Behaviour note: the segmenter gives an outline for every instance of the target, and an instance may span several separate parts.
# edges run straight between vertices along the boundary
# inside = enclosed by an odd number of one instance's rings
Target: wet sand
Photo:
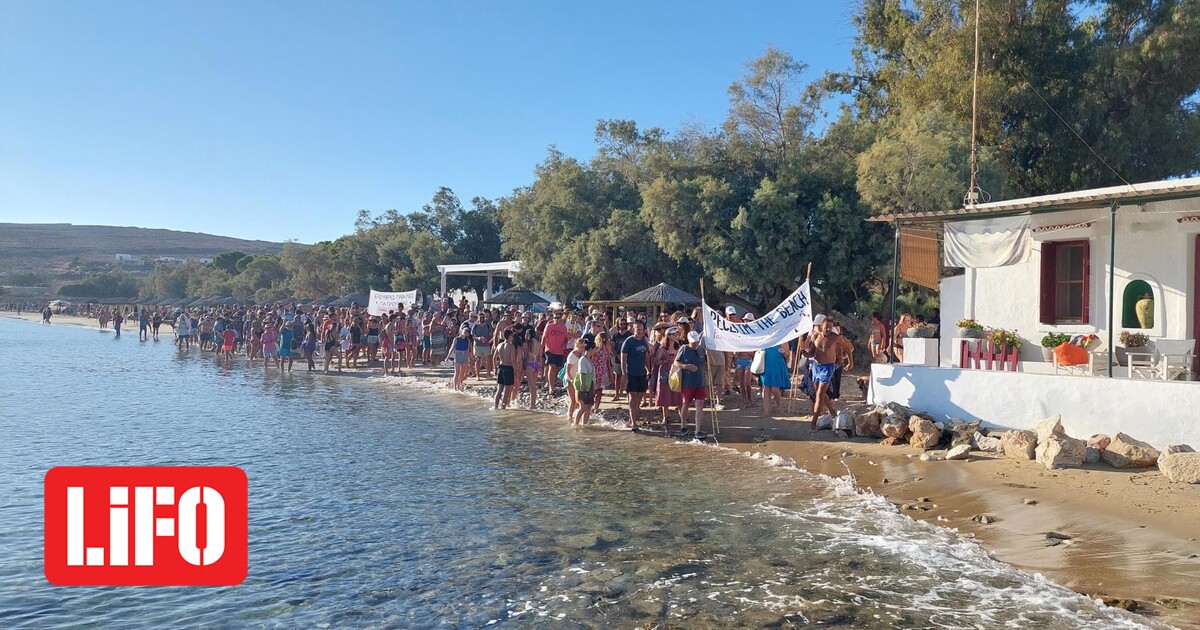
[[[836,477],[851,476],[860,490],[884,496],[899,506],[910,506],[901,513],[930,524],[955,529],[978,540],[995,558],[1092,596],[1134,600],[1147,617],[1182,627],[1200,629],[1200,485],[1170,484],[1156,469],[1118,470],[1099,464],[1078,469],[1050,470],[1034,462],[999,458],[975,452],[968,461],[920,462],[916,448],[884,446],[867,439],[837,440],[830,431],[809,432],[808,400],[796,400],[791,414],[772,419],[759,416],[759,409],[719,411],[720,445],[751,453],[774,454],[793,460],[799,468]],[[452,371],[446,366],[407,369],[405,374],[449,388]],[[55,315],[51,322],[99,328],[93,319]],[[468,392],[484,397],[495,388],[493,383],[468,379]],[[843,386],[844,404],[862,399],[850,379]],[[378,374],[378,370],[346,370],[345,375],[364,376]],[[985,513],[996,521],[985,525],[971,519]],[[617,408],[606,393],[601,409]],[[1049,532],[1071,537],[1068,541],[1048,539]],[[173,333],[164,326],[159,338],[173,340]],[[40,322],[40,313],[29,313],[20,318]],[[137,328],[122,333],[136,340]],[[712,412],[706,412],[704,428],[708,427]],[[736,395],[727,402],[737,405]]]

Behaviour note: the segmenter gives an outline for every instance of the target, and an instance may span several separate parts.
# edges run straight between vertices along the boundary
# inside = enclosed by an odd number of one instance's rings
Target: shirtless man
[[[888,348],[886,342],[887,336],[887,329],[882,320],[880,313],[873,311],[870,325],[869,342],[869,350],[873,361],[882,354],[886,363],[886,352]]]
[[[839,335],[828,329],[825,315],[819,314],[813,319],[814,329],[805,347],[805,353],[813,357],[814,364],[813,375],[816,388],[811,425],[811,430],[817,430],[817,420],[824,410],[831,416],[836,414],[829,396],[829,387],[833,380],[839,351]]]
[[[504,331],[502,341],[494,347],[493,362],[497,367],[497,382],[498,386],[494,400],[494,409],[502,408],[506,409],[511,401],[512,395],[516,381],[515,376],[515,367],[518,357],[518,349],[513,343],[513,330],[509,329]]]

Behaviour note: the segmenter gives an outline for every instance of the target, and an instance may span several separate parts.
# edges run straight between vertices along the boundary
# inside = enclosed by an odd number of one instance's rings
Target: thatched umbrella
[[[526,306],[530,306],[536,304],[548,304],[550,301],[523,287],[512,287],[495,296],[483,302],[487,304],[515,305]]]
[[[658,284],[623,298],[620,302],[627,304],[668,304],[697,305],[701,304],[701,299],[682,290],[665,283]]]

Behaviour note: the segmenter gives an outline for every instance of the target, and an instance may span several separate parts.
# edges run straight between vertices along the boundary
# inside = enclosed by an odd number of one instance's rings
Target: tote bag
[[[765,367],[766,357],[765,350],[757,350],[754,355],[751,365],[750,372],[756,375],[762,375],[765,371]]]

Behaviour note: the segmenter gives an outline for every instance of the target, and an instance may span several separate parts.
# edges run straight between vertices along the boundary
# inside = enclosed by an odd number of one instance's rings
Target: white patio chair
[[[1055,374],[1064,374],[1080,376],[1095,376],[1108,373],[1108,353],[1105,344],[1101,341],[1097,340],[1090,346],[1086,348],[1089,356],[1087,363],[1078,365],[1061,365],[1058,361],[1057,354],[1052,354],[1052,360]]]
[[[1128,352],[1127,370],[1129,378],[1139,378],[1169,381],[1174,380],[1181,376],[1186,380],[1191,380],[1191,368],[1194,354],[1195,340],[1181,340],[1159,339],[1155,341],[1153,350],[1149,352]]]

